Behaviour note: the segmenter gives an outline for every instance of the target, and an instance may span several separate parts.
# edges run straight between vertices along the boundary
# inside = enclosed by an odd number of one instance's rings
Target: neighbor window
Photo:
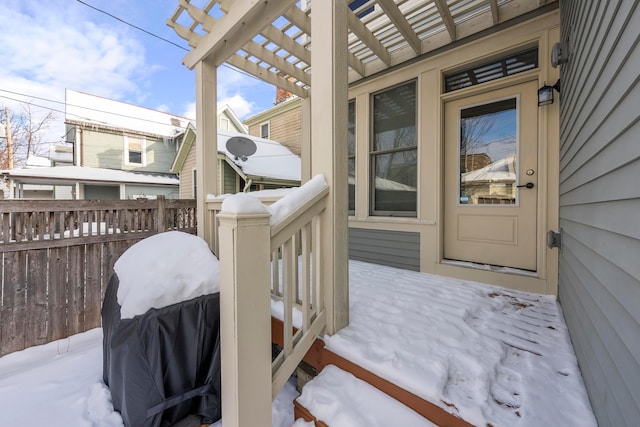
[[[220,128],[226,130],[230,130],[230,120],[224,117],[220,117]]]
[[[192,196],[195,200],[197,197],[197,171],[198,170],[194,169],[192,171],[192,181],[193,179],[192,186]]]
[[[372,136],[370,158],[371,171],[370,194],[370,210],[372,215],[405,216],[416,216],[417,210],[417,154],[416,119],[416,81],[411,81],[371,96],[372,110]]]
[[[349,215],[355,215],[355,201],[356,159],[355,155],[356,151],[355,149],[356,145],[355,114],[355,100],[351,100],[348,105],[348,151],[348,207]]]
[[[269,124],[268,122],[266,123],[261,124],[260,129],[260,137],[263,138],[268,139],[269,137]]]
[[[146,141],[145,137],[139,137],[124,135],[125,155],[125,165],[135,165],[144,166],[146,162]]]

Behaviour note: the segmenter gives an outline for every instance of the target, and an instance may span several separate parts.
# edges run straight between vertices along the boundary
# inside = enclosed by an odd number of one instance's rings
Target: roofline
[[[158,139],[173,138],[178,135],[172,136],[164,134],[156,134],[127,128],[111,126],[93,122],[89,122],[73,120],[65,120],[64,123],[71,126],[77,126],[83,128],[83,129],[90,128],[90,130],[103,130],[114,133],[119,134],[125,133],[128,134]]]
[[[217,113],[218,117],[222,112],[228,111],[226,112],[230,113],[230,117],[234,123],[238,128],[242,130],[243,133],[248,133],[248,128],[238,117],[228,104],[225,104],[224,106],[219,109]]]
[[[180,146],[172,164],[170,168],[170,171],[175,174],[179,174],[181,172],[187,157],[192,146],[195,143],[196,137],[195,129],[192,123],[193,122],[189,122],[183,134],[183,142]]]
[[[243,122],[248,126],[250,126],[268,120],[277,115],[294,109],[300,105],[302,98],[296,96],[295,98],[282,102],[266,110],[248,118]]]

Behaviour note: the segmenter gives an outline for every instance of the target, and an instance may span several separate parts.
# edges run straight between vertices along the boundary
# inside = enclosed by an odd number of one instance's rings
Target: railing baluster
[[[302,281],[301,285],[302,297],[303,322],[302,326],[304,331],[309,330],[310,318],[310,258],[309,260],[310,252],[310,225],[306,224],[301,231],[301,240],[302,276]]]

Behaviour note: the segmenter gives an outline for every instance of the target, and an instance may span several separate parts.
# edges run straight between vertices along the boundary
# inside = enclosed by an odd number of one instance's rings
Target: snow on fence
[[[100,326],[100,311],[103,296],[115,262],[124,251],[140,240],[163,231],[176,230],[196,234],[196,200],[167,200],[161,197],[155,200],[9,200],[0,202],[0,356],[32,346],[46,343]]]

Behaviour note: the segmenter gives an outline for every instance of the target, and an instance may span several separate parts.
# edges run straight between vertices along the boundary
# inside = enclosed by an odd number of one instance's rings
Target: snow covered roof
[[[248,176],[254,176],[290,180],[301,180],[301,161],[300,157],[293,153],[285,146],[275,141],[257,137],[244,135],[240,133],[223,130],[219,130],[218,135],[218,151],[225,154],[228,157]],[[256,145],[257,151],[245,160],[237,158],[227,149],[226,144],[229,139],[234,136],[249,137]]]
[[[66,89],[66,103],[65,122],[80,122],[98,126],[126,129],[166,137],[172,137],[184,131],[189,121],[187,118],[118,101],[69,89]]]
[[[61,166],[57,167],[25,168],[0,171],[0,173],[12,179],[30,180],[35,181],[40,179],[53,180],[108,182],[121,183],[149,184],[164,185],[179,185],[179,179],[174,176],[143,174],[139,173],[108,169],[77,166]]]
[[[301,179],[301,158],[292,152],[285,146],[275,141],[232,131],[218,129],[218,152],[226,155],[230,161],[240,169],[245,176],[297,181]],[[256,144],[256,152],[244,160],[238,158],[229,151],[226,146],[227,141],[234,136],[248,138]],[[188,153],[195,142],[195,128],[191,122],[186,131],[183,141],[171,170],[177,173],[181,170]]]
[[[26,161],[26,167],[49,167],[51,166],[51,162],[49,158],[39,156],[31,155],[30,154]]]
[[[54,162],[63,163],[73,163],[73,147],[70,145],[51,145],[49,148],[49,159]]]
[[[465,173],[462,176],[462,182],[473,182],[477,181],[488,182],[515,182],[516,178],[515,167],[515,156],[508,156],[510,157],[503,158],[480,169]]]

